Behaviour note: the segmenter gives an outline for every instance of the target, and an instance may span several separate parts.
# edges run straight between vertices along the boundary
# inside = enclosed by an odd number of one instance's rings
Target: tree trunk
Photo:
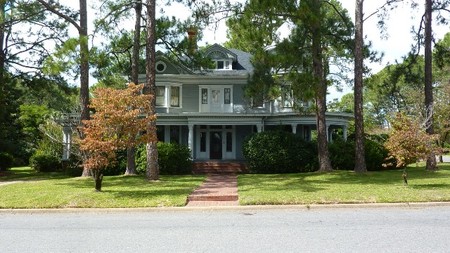
[[[315,18],[312,22],[312,46],[313,68],[313,72],[316,85],[316,114],[317,120],[318,142],[319,171],[324,172],[333,171],[329,157],[327,136],[326,115],[326,98],[327,84],[324,75],[323,59],[320,18],[321,14],[321,0],[314,0],[312,4],[312,11],[314,12]]]
[[[139,59],[141,31],[142,4],[141,0],[137,0],[135,3],[135,24],[133,44],[133,49],[131,63],[131,81],[135,84],[139,83],[138,77],[139,73]],[[127,165],[125,175],[136,175],[137,173],[136,169],[135,156],[135,147],[128,147],[127,150]]]
[[[89,111],[89,49],[88,38],[87,9],[87,5],[86,0],[79,0],[80,8],[80,27],[79,31],[80,47],[80,98],[81,120],[89,120],[90,116]],[[82,176],[89,176],[90,172],[85,168],[83,170]],[[84,135],[81,130],[81,138],[84,138]]]
[[[363,43],[364,45],[363,36],[363,4],[364,0],[356,0],[355,15],[355,49],[354,82],[354,100],[355,132],[355,164],[354,171],[358,173],[363,173],[367,172],[365,160],[364,133],[363,110]]]
[[[155,115],[156,114],[155,87],[155,45],[156,41],[155,26],[155,0],[147,0],[147,22],[146,55],[146,82],[144,88],[144,94],[149,94],[153,95],[150,102],[151,103],[150,114]],[[148,180],[159,180],[159,170],[158,159],[157,142],[156,138],[152,138],[155,139],[146,145],[147,161],[147,165],[146,174]],[[146,130],[156,136],[156,121],[152,121]]]
[[[6,93],[3,91],[4,83],[5,85],[4,79],[4,75],[6,58],[5,47],[4,49],[5,44],[4,44],[6,29],[5,30],[6,19],[5,10],[6,6],[6,2],[4,1],[0,1],[0,86],[1,84],[0,93],[0,98]],[[0,101],[2,101],[1,98]]]
[[[426,120],[426,131],[429,135],[434,134],[433,121],[433,99],[432,76],[432,4],[433,0],[426,0],[425,13],[425,76],[425,98]],[[426,170],[431,171],[437,170],[437,166],[436,157],[433,152],[427,159],[426,166]]]
[[[95,190],[98,192],[100,192],[102,187],[102,183],[103,175],[100,169],[95,169],[93,170],[92,171],[92,175],[95,182]]]
[[[136,169],[135,156],[135,150],[137,150],[133,147],[129,147],[128,149],[127,147],[127,164],[126,168],[125,175],[136,175],[137,173]]]

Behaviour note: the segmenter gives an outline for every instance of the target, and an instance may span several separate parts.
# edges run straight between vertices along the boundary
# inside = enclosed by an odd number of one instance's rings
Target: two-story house
[[[156,95],[158,139],[165,142],[175,142],[189,146],[194,161],[240,161],[244,160],[242,149],[244,139],[252,133],[280,127],[310,140],[312,131],[316,129],[316,118],[314,114],[304,115],[294,111],[292,97],[286,95],[260,107],[252,107],[244,95],[244,88],[247,84],[248,78],[254,70],[250,61],[251,55],[245,52],[234,49],[227,49],[215,43],[206,49],[206,54],[215,64],[215,69],[199,74],[179,64],[170,61],[161,54],[157,54],[156,63]],[[330,141],[334,129],[342,129],[345,137],[348,121],[352,116],[348,114],[332,113],[327,113],[327,123]]]

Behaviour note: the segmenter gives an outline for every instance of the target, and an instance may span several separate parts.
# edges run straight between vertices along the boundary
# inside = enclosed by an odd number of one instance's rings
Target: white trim
[[[195,159],[211,159],[210,156],[211,146],[210,148],[211,142],[211,132],[221,132],[222,148],[222,160],[229,160],[236,159],[236,126],[228,124],[232,128],[227,130],[226,125],[222,125],[222,128],[211,128],[211,125],[204,125],[207,127],[203,129],[200,128],[201,125],[195,125],[195,130],[194,128],[196,138],[195,139],[195,151],[196,156]],[[227,132],[230,132],[232,135],[232,148],[231,152],[227,152]],[[204,133],[205,139],[205,151],[201,153],[201,133]]]
[[[155,107],[160,108],[182,108],[182,96],[183,92],[182,90],[183,84],[179,83],[167,82],[158,82],[157,81],[156,86],[163,87],[165,87],[164,92],[164,105],[158,105]],[[179,106],[171,106],[171,100],[170,102],[171,96],[171,88],[173,87],[179,87]]]
[[[199,85],[199,91],[198,89],[199,99],[198,103],[199,107],[199,112],[204,113],[212,112],[219,113],[233,113],[234,104],[233,97],[233,85]],[[225,89],[230,89],[230,103],[225,104]],[[213,104],[212,96],[212,92],[219,90],[218,96],[217,98],[218,100],[216,104]],[[202,92],[203,88],[207,90],[207,103],[205,104],[203,103]]]

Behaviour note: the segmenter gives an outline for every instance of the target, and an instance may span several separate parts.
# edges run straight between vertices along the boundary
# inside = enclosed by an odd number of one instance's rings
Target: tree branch
[[[40,3],[49,11],[64,19],[65,20],[70,23],[80,32],[83,30],[79,24],[73,19],[67,15],[57,10],[55,6],[50,5],[50,4],[43,0],[36,0]]]

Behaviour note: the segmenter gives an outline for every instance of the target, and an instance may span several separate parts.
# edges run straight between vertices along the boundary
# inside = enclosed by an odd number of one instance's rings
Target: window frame
[[[176,83],[158,83],[157,82],[156,87],[164,87],[164,103],[162,104],[156,105],[157,108],[182,108],[182,84]],[[173,88],[178,88],[178,106],[172,104],[172,96]]]

